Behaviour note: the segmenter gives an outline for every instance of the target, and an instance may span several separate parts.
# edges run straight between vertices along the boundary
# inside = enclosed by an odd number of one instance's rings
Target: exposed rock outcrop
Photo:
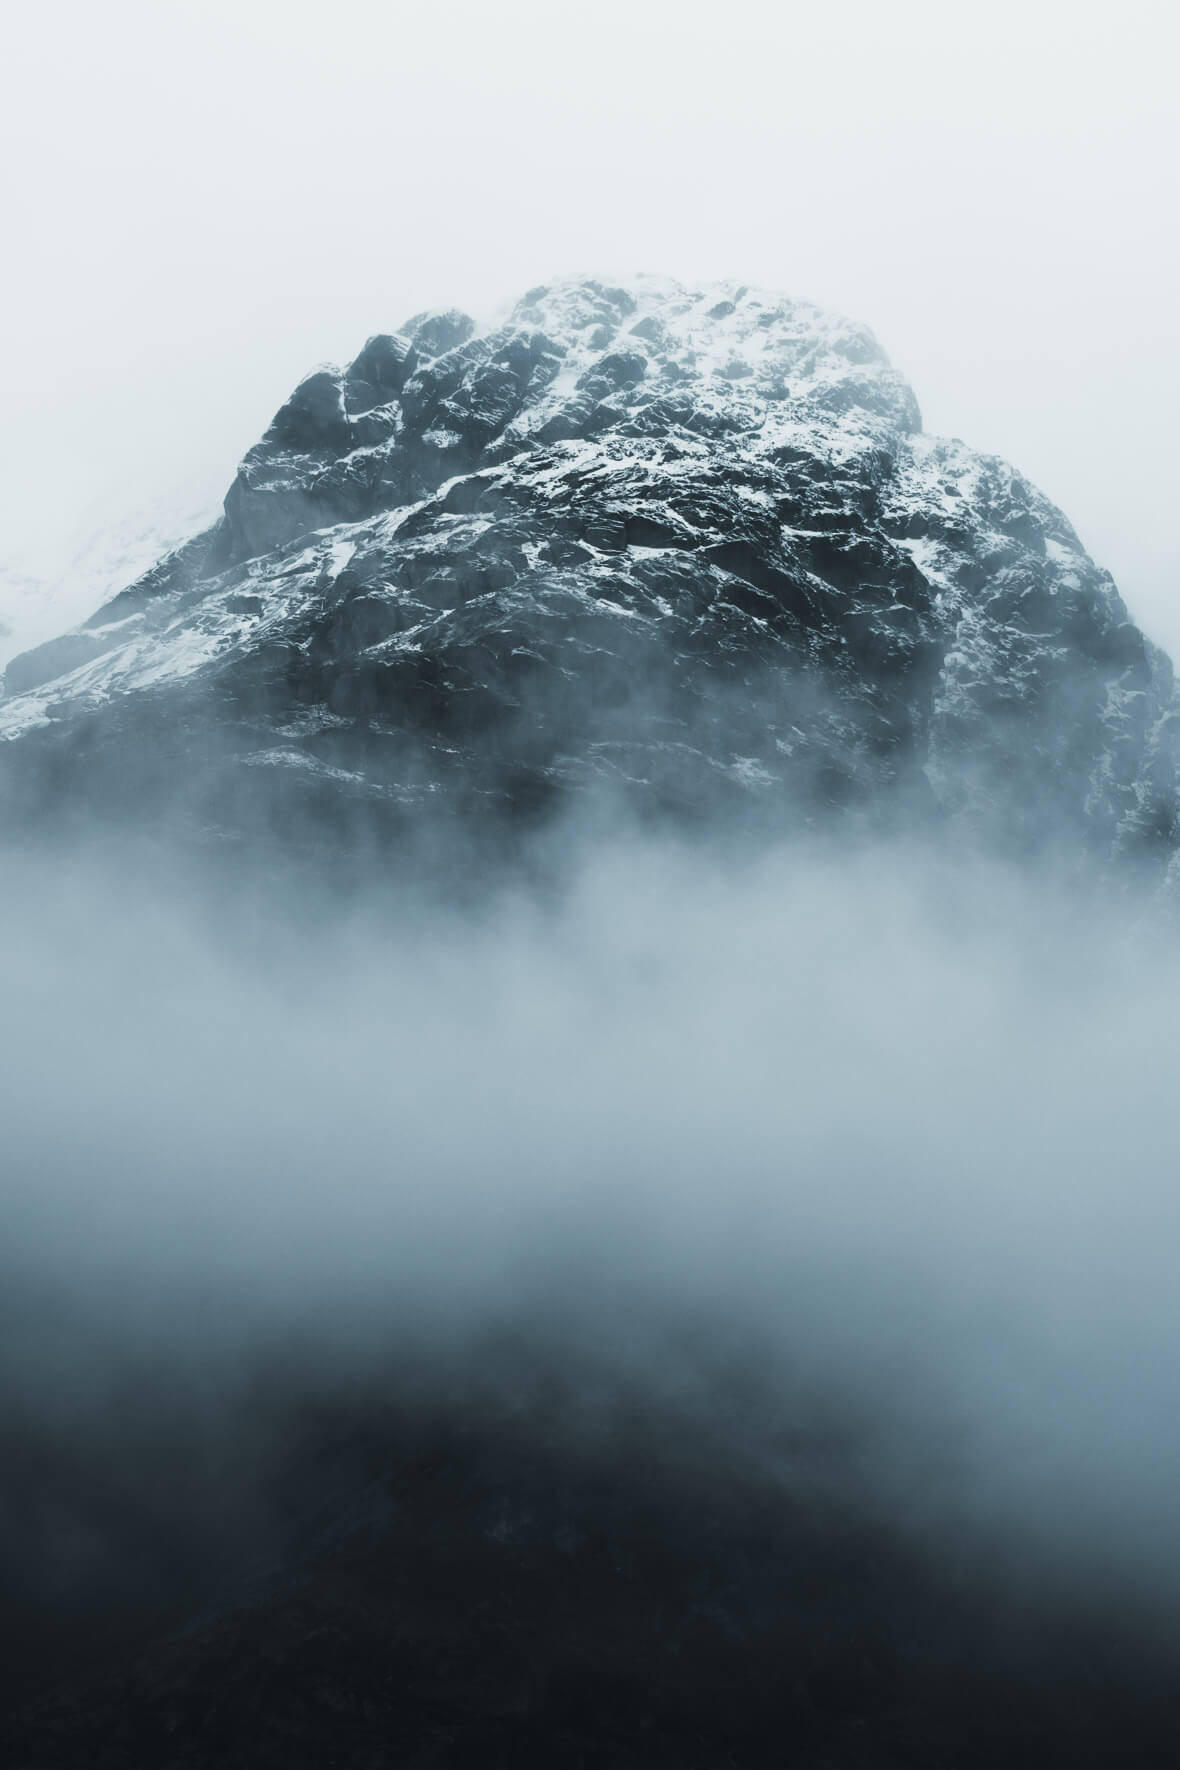
[[[240,466],[218,523],[109,602],[78,632],[11,663],[0,723],[10,808],[27,811],[71,786],[225,828],[255,820],[261,768],[270,805],[385,824],[428,804],[466,813],[548,809],[592,788],[641,806],[783,823],[856,803],[883,813],[899,790],[908,808],[1028,848],[1050,843],[1102,857],[1135,850],[1165,864],[1176,834],[1174,694],[1170,664],[1137,630],[1108,575],[1092,564],[1065,517],[1004,462],[922,434],[915,397],[864,328],[805,304],[735,285],[695,290],[644,277],[623,289],[579,278],[528,291],[505,324],[483,333],[457,311],[418,316],[398,333],[372,337],[345,371],[320,369],[303,381]]]

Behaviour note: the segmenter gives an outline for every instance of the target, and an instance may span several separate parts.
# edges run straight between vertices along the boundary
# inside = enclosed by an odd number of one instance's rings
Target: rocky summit
[[[1110,577],[1090,560],[1066,518],[1007,464],[923,433],[916,398],[865,328],[806,303],[729,282],[700,289],[650,277],[619,287],[580,277],[529,290],[502,324],[482,331],[461,311],[427,312],[369,340],[345,370],[322,368],[302,381],[238,469],[219,520],[114,597],[80,627],[11,661],[0,711],[3,792],[13,817],[39,816],[76,798],[208,833],[277,825],[335,839],[350,822],[393,834],[431,807],[466,818],[539,817],[590,795],[649,813],[719,813],[773,826],[894,803],[1025,850],[1049,844],[1102,858],[1135,852],[1163,873],[1176,841],[1175,701],[1170,663],[1135,627]]]

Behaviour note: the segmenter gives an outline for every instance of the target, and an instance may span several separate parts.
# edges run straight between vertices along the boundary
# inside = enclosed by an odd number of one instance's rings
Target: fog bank
[[[260,1382],[328,1396],[388,1366],[420,1396],[480,1379],[480,1346],[506,1332],[517,1351],[486,1380],[525,1394],[540,1367],[635,1392],[694,1413],[707,1454],[775,1465],[780,1432],[832,1415],[855,1422],[856,1455],[805,1477],[844,1486],[940,1554],[974,1554],[1056,1588],[1117,1589],[1170,1610],[1180,1601],[1180,1418],[1173,1404],[1177,1333],[1174,1073],[1180,952],[1174,932],[995,870],[881,844],[693,857],[685,848],[623,842],[578,862],[559,892],[490,886],[479,908],[438,910],[426,894],[391,888],[294,918],[277,894],[264,921],[172,881],[171,893],[79,863],[68,877],[14,862],[4,882],[3,996],[5,1193],[3,1382],[9,1459],[46,1440],[59,1460],[99,1441],[107,1489],[125,1483],[134,1513],[153,1434],[197,1446],[255,1414]],[[48,1480],[42,1520],[43,1581],[83,1587],[103,1563],[87,1482],[65,1503]]]

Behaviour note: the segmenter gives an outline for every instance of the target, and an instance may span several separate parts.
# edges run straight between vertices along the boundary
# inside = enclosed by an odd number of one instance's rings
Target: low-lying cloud
[[[636,839],[570,860],[561,887],[489,887],[479,907],[441,908],[408,887],[297,906],[254,885],[238,898],[78,863],[65,875],[14,860],[5,879],[1,961],[5,1186],[3,1383],[9,1470],[40,1523],[17,1559],[29,1594],[77,1593],[109,1576],[101,1546],[112,1515],[150,1514],[156,1477],[193,1501],[200,1459],[219,1433],[267,1434],[256,1396],[272,1377],[319,1395],[391,1363],[422,1396],[476,1367],[489,1335],[510,1329],[517,1350],[494,1382],[528,1388],[531,1359],[576,1378],[590,1357],[600,1377],[694,1414],[708,1455],[773,1459],[781,1424],[823,1406],[859,1422],[855,1467],[827,1471],[900,1527],[1054,1582],[1123,1588],[1167,1609],[1180,1602],[1180,1416],[1176,1409],[1176,1008],[1180,946],[1166,923],[974,862],[938,861],[889,842],[716,854]],[[744,1363],[760,1371],[756,1403],[726,1376]],[[210,1473],[202,1505],[233,1508]]]

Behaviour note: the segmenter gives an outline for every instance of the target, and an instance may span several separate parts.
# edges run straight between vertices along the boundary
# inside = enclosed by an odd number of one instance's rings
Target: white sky
[[[668,0],[412,5],[358,0],[45,0],[9,3],[0,26],[0,140],[6,269],[0,283],[0,473],[5,509],[0,551],[26,553],[50,570],[65,537],[164,499],[211,503],[295,380],[317,361],[349,357],[367,335],[435,302],[484,311],[542,279],[570,270],[740,277],[833,305],[870,324],[915,387],[929,427],[1008,456],[1062,505],[1150,632],[1180,655],[1180,526],[1174,514],[1180,416],[1179,131],[1173,90],[1180,29],[1160,0],[937,4],[919,0],[765,5]]]

